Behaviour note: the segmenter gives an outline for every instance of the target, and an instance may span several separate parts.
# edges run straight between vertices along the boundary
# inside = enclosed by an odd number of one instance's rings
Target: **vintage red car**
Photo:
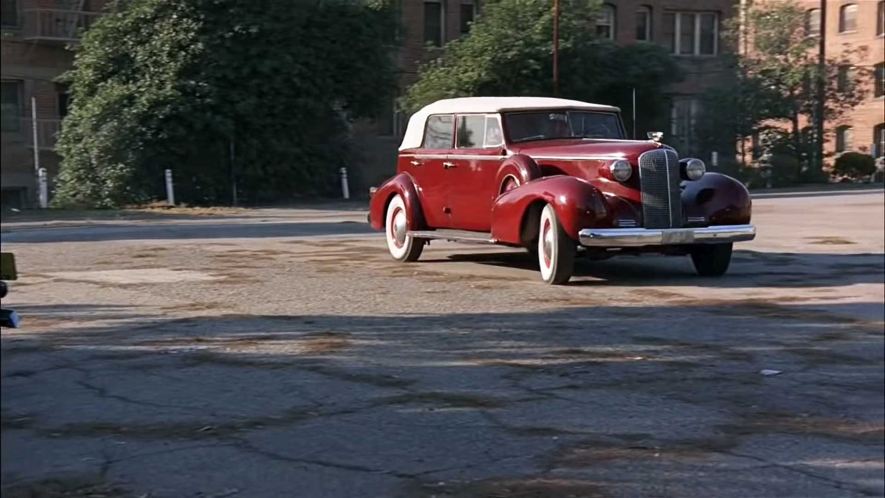
[[[733,242],[754,239],[756,230],[751,224],[751,197],[739,181],[721,174],[707,172],[700,159],[679,158],[677,151],[658,140],[627,140],[619,108],[564,99],[524,97],[480,97],[441,100],[423,108],[411,117],[398,154],[397,174],[372,192],[369,221],[374,228],[385,231],[389,253],[398,261],[415,261],[430,240],[438,239],[520,246],[537,253],[542,279],[551,284],[563,284],[571,278],[577,253],[597,258],[628,253],[654,252],[690,256],[699,275],[714,276],[725,274],[731,259]]]

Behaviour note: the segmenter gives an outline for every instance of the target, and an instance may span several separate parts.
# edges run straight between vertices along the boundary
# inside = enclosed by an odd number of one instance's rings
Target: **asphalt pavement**
[[[880,192],[756,198],[757,240],[739,245],[729,274],[719,279],[698,278],[685,257],[630,257],[580,262],[571,286],[545,287],[530,256],[514,249],[434,242],[416,264],[397,264],[388,257],[382,236],[367,229],[364,213],[349,209],[247,210],[223,216],[3,223],[2,249],[15,251],[21,275],[3,304],[22,313],[23,328],[2,331],[2,496],[207,497],[430,497],[864,497],[885,495],[885,354],[883,336],[885,297],[885,196]]]

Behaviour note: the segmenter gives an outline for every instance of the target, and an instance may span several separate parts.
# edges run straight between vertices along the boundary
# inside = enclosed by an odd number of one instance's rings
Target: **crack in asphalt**
[[[821,475],[811,471],[799,468],[797,466],[773,462],[767,459],[753,455],[749,455],[735,452],[731,450],[723,450],[718,452],[720,453],[736,457],[749,459],[763,463],[766,467],[777,468],[800,474],[804,476],[825,482],[839,489],[843,489],[862,494],[865,496],[879,496],[878,492],[868,489],[859,487],[853,483],[847,482]]]

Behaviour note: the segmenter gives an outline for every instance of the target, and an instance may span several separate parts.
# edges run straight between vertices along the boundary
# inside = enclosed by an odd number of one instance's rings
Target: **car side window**
[[[454,115],[432,115],[427,118],[423,144],[423,148],[428,149],[448,149],[452,147],[454,131]]]
[[[457,136],[457,148],[481,148],[484,138],[485,115],[464,115],[458,117]]]
[[[499,118],[495,115],[485,116],[485,132],[484,147],[494,147],[503,145],[504,141]]]

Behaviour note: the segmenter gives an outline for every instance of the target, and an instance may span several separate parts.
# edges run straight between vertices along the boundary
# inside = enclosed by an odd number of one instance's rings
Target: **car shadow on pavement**
[[[736,250],[730,268],[726,275],[716,278],[704,278],[696,275],[688,256],[663,256],[657,255],[621,256],[603,260],[592,260],[578,256],[574,275],[570,285],[604,286],[609,285],[654,286],[688,286],[737,288],[742,287],[820,287],[841,286],[859,283],[885,283],[885,253],[801,253]],[[460,253],[451,255],[444,259],[420,260],[429,263],[464,262],[537,271],[537,261],[525,251],[510,252]]]
[[[390,477],[394,488],[372,495],[539,496],[648,496],[663,488],[677,496],[711,496],[711,489],[730,489],[738,496],[787,496],[800,485],[803,496],[830,496],[834,488],[873,495],[882,489],[881,467],[841,463],[881,459],[883,358],[881,321],[857,319],[858,305],[866,313],[882,304],[779,305],[749,300],[724,307],[704,306],[573,307],[533,313],[487,313],[373,316],[209,314],[176,319],[146,314],[143,321],[3,335],[3,449],[18,458],[4,460],[4,482],[26,483],[33,476],[94,465],[104,478],[142,495],[157,486],[187,496],[243,489],[251,496],[273,496],[259,490],[263,483],[297,481],[305,496],[335,495],[329,486],[342,479],[366,485],[376,476]],[[223,461],[238,463],[217,472]],[[55,311],[74,312],[72,305]]]

